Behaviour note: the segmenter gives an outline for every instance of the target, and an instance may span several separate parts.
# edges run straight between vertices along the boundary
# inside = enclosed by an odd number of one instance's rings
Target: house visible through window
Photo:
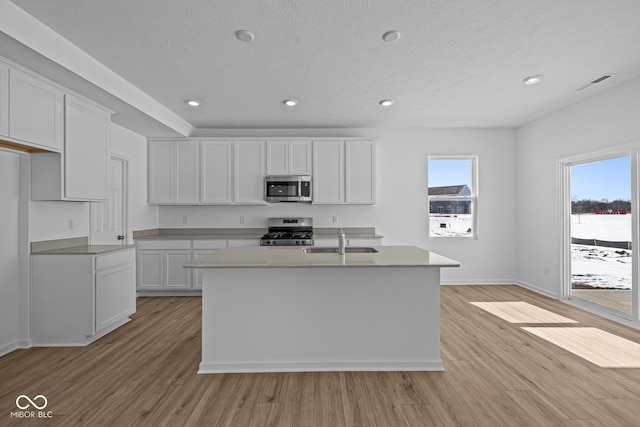
[[[473,238],[477,236],[476,203],[477,195],[476,168],[477,160],[476,156],[429,156],[428,161],[428,190],[429,212],[429,236],[434,237],[469,237]]]

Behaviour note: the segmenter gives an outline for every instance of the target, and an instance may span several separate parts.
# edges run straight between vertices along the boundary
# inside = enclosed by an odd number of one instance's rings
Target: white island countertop
[[[375,253],[351,253],[341,256],[336,253],[305,253],[303,247],[235,247],[212,251],[211,253],[185,264],[184,268],[311,268],[334,267],[460,267],[460,262],[414,246],[375,246]],[[313,247],[308,247],[322,250],[327,248]],[[353,249],[353,247],[347,247],[347,251]]]

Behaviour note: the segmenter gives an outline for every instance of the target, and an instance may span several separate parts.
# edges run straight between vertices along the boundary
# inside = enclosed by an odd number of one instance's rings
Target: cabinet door
[[[190,261],[190,250],[174,250],[172,251],[164,251],[165,273],[165,280],[164,287],[169,290],[174,289],[178,289],[182,290],[191,288],[191,270],[183,268],[184,264]]]
[[[265,204],[264,197],[264,182],[265,158],[264,149],[265,145],[263,141],[252,141],[248,142],[234,142],[234,202],[238,204]]]
[[[174,179],[175,193],[175,197],[174,202],[180,204],[198,204],[200,199],[199,190],[199,183],[200,179],[199,172],[199,143],[196,141],[181,141],[175,143]]]
[[[313,203],[318,204],[340,204],[344,203],[344,146],[343,141],[313,141],[313,173]]]
[[[294,175],[312,175],[312,156],[311,141],[291,141],[289,144],[289,153],[288,157],[289,161],[289,174]]]
[[[230,247],[236,247],[255,246],[260,246],[260,239],[230,239],[228,243],[229,248]]]
[[[107,200],[108,138],[110,115],[105,111],[82,99],[66,94],[65,105],[65,130],[64,169],[65,197],[70,199],[85,200]]]
[[[0,135],[5,136],[9,136],[9,66],[3,63],[0,63]]]
[[[36,144],[57,151],[62,151],[64,138],[63,103],[63,91],[29,74],[17,69],[11,69],[10,76],[10,85],[11,95],[9,101],[9,136],[13,138]]]
[[[347,204],[373,204],[375,201],[375,146],[373,141],[345,141],[345,170],[346,174],[345,189],[345,199]]]
[[[193,288],[197,290],[202,290],[202,269],[193,269]],[[215,250],[219,249],[199,249],[193,251],[193,260],[196,260],[200,258],[209,254]],[[223,245],[226,246],[226,240]]]
[[[312,154],[310,141],[267,141],[267,152],[266,156],[267,166],[267,175],[311,175],[312,167]]]
[[[229,141],[201,141],[201,202],[204,204],[231,204],[233,200],[231,183],[232,175],[232,143]]]
[[[267,175],[285,175],[289,174],[289,141],[267,141],[267,152],[266,156],[267,166]]]
[[[164,251],[160,250],[139,250],[137,260],[137,287],[141,290],[159,290],[163,288],[164,280]]]
[[[148,143],[148,193],[149,203],[154,203],[158,204],[165,203],[172,203],[173,199],[173,152],[174,146],[172,141],[154,141]]]
[[[99,331],[109,326],[115,322],[135,312],[136,305],[135,286],[135,264],[131,263],[125,265],[96,272],[95,293],[95,330]]]

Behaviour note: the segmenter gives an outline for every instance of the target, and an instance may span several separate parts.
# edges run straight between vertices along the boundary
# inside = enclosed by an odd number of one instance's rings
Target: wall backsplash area
[[[223,227],[236,228],[258,228],[267,226],[267,219],[273,217],[313,217],[315,227],[334,227],[338,226],[351,227],[375,227],[375,216],[376,206],[370,206],[314,205],[302,203],[275,203],[262,206],[159,206],[160,228],[219,228]]]

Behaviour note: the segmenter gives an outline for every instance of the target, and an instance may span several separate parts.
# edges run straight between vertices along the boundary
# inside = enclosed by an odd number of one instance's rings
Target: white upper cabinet
[[[312,158],[311,141],[279,141],[271,140],[267,142],[267,175],[311,175],[312,171]]]
[[[200,180],[199,165],[199,141],[151,141],[148,146],[149,152],[149,181],[148,185],[149,203],[156,204],[199,204],[199,184]]]
[[[12,67],[9,76],[10,86],[9,109],[9,137],[26,142],[30,145],[38,146],[56,151],[62,151],[64,142],[64,121],[63,117],[64,95],[60,89],[32,75]]]
[[[110,121],[110,114],[90,103],[82,99],[66,94],[65,101],[65,142],[64,146],[65,180],[65,196],[70,199],[87,200],[108,200],[107,180],[108,156],[108,137]]]
[[[267,165],[267,175],[285,175],[289,174],[289,141],[267,141],[267,153],[266,157]]]
[[[344,203],[344,142],[340,140],[313,141],[313,170],[314,172],[312,184],[314,204],[339,204]]]
[[[200,177],[199,168],[199,143],[195,141],[191,141],[184,144],[182,143],[175,145],[175,176],[174,180],[175,184],[175,202],[182,204],[191,204],[199,202],[200,195],[199,190]]]
[[[241,141],[239,142],[234,142],[234,203],[239,204],[264,204],[264,189],[265,163],[265,141]]]
[[[65,95],[65,140],[63,153],[32,153],[30,157],[31,161],[31,200],[103,201],[108,199],[107,179],[108,157],[108,140],[111,113],[88,101],[71,95]]]
[[[0,136],[9,136],[9,66],[1,62],[0,63]]]
[[[364,140],[345,141],[345,202],[348,204],[373,204],[375,201],[375,146],[373,141]]]
[[[264,175],[312,175],[313,204],[373,204],[375,200],[375,146],[372,140],[348,139],[328,139],[308,140],[276,139],[270,140],[244,139],[235,141],[212,138],[197,140],[186,138],[182,140],[149,140],[149,203],[156,204],[224,205],[266,205],[264,198]]]
[[[201,202],[204,204],[231,204],[233,200],[232,191],[232,160],[233,144],[229,141],[202,141],[200,149],[201,163]]]
[[[313,142],[313,180],[314,204],[375,204],[375,143],[370,140],[321,140]]]
[[[245,204],[264,204],[263,192],[265,168],[265,141],[240,141],[206,140],[201,141],[187,140],[172,141],[158,140],[149,141],[149,204],[188,204],[192,205],[205,204],[214,205]]]
[[[174,199],[173,194],[173,178],[172,173],[174,156],[173,155],[175,142],[171,141],[154,141],[148,143],[148,199],[149,203],[172,203]]]

